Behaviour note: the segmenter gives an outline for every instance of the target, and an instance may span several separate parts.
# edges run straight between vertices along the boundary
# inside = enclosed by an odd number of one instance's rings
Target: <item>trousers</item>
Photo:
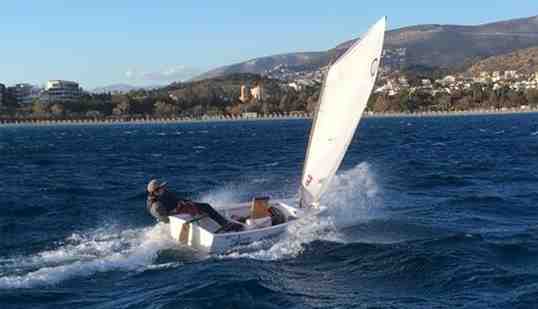
[[[176,210],[175,214],[189,214],[193,216],[200,215],[205,215],[212,219],[220,225],[223,226],[227,225],[229,222],[228,220],[207,203],[202,203],[189,201],[187,202],[180,203]]]

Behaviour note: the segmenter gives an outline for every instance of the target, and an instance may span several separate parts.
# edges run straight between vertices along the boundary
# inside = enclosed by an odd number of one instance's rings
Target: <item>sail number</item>
[[[313,179],[314,178],[310,175],[308,175],[305,183],[307,187],[308,186],[309,186]]]

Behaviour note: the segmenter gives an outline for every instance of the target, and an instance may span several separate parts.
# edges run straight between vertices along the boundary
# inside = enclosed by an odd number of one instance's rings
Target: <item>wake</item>
[[[122,230],[118,228],[105,228],[83,233],[75,233],[66,239],[55,249],[40,252],[35,255],[0,259],[0,289],[25,288],[54,285],[78,277],[89,277],[99,273],[118,271],[134,271],[138,272],[167,266],[171,263],[160,265],[155,264],[161,250],[171,249],[184,250],[170,236],[168,224],[158,224],[152,227]],[[244,258],[271,261],[298,257],[303,253],[307,244],[320,240],[333,242],[346,243],[345,237],[340,233],[340,229],[368,219],[375,215],[382,207],[379,191],[375,178],[375,174],[367,163],[363,163],[351,169],[337,175],[320,204],[328,206],[328,213],[324,216],[312,216],[298,220],[289,226],[287,231],[279,240],[254,243],[227,254],[214,256],[219,259]],[[234,186],[233,190],[228,187],[202,197],[203,201],[211,201],[217,208],[232,203],[245,193],[238,191],[241,186]]]
[[[29,288],[37,286],[52,285],[77,277],[88,277],[98,273],[114,271],[139,271],[151,267],[160,250],[173,247],[175,244],[169,235],[167,226],[162,223],[152,227],[119,231],[102,229],[85,234],[74,234],[68,238],[56,249],[41,252],[33,256],[4,259],[0,259],[0,289],[13,288]]]

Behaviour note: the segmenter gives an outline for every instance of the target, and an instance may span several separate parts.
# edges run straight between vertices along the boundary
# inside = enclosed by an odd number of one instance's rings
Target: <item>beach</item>
[[[174,123],[190,123],[211,122],[234,121],[261,121],[282,120],[305,119],[311,119],[313,115],[303,112],[298,112],[290,115],[277,114],[268,116],[212,116],[190,117],[117,117],[112,118],[102,117],[98,118],[92,117],[83,117],[70,119],[66,118],[46,119],[32,118],[28,117],[22,118],[0,118],[0,126],[29,125],[41,126],[54,125],[97,125],[120,124],[151,124]],[[368,111],[364,112],[363,118],[409,117],[441,117],[464,116],[496,115],[538,113],[538,107],[527,107],[525,108],[510,108],[483,110],[451,111],[431,111],[410,113],[392,112],[379,113]]]

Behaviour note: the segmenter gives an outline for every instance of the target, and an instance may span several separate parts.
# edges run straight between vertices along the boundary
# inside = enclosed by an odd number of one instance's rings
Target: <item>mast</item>
[[[318,103],[315,110],[309,136],[309,140],[306,152],[302,173],[301,179],[305,179],[305,175],[306,163],[308,160],[311,145],[312,141],[312,137],[314,136],[316,125],[318,118],[321,104],[325,86],[327,75],[329,71],[330,65],[327,71],[323,76],[323,80],[320,92],[318,99]],[[299,191],[300,195],[299,207],[304,208],[309,207],[312,202],[313,204],[312,198],[309,194],[304,185],[302,183]]]

